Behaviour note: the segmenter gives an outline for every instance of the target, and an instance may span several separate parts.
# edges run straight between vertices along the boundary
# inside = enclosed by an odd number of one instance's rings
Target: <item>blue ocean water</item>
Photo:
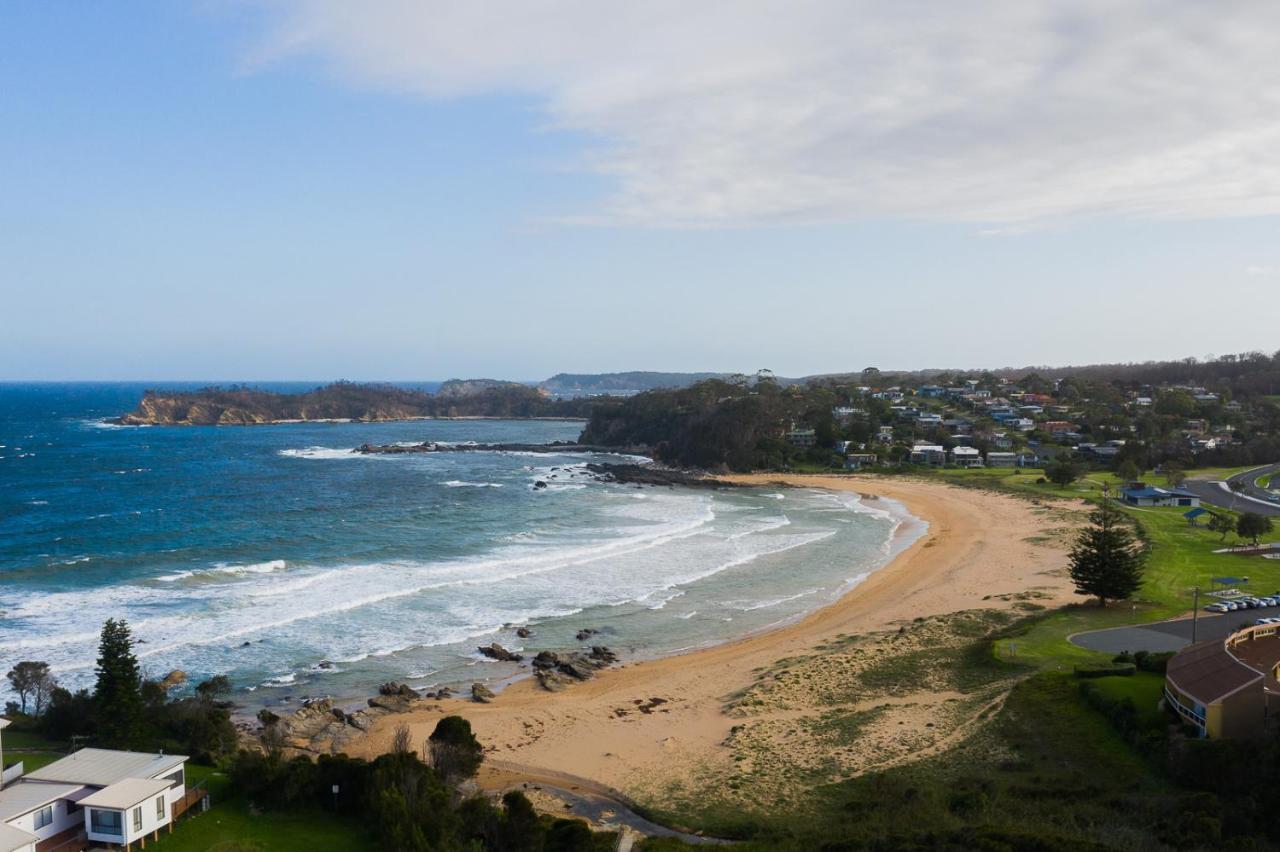
[[[829,601],[887,560],[892,534],[906,516],[885,501],[865,505],[853,495],[817,491],[652,489],[601,484],[584,473],[584,456],[484,452],[364,457],[349,452],[363,442],[545,442],[577,438],[581,423],[541,421],[422,421],[374,424],[293,424],[247,427],[115,427],[103,422],[136,406],[142,384],[0,385],[0,667],[24,659],[47,660],[67,686],[91,683],[98,629],[107,617],[126,618],[134,628],[141,662],[153,677],[181,668],[194,680],[225,672],[246,704],[290,702],[314,695],[361,696],[385,679],[407,680],[417,687],[509,678],[517,669],[481,658],[474,646],[493,641],[528,650],[573,647],[576,629],[590,626],[627,659],[699,647],[779,623]],[[514,626],[531,625],[533,637],[518,639]]]

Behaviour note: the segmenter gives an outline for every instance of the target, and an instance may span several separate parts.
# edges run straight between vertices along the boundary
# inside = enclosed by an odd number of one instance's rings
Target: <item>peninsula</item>
[[[526,384],[485,379],[455,380],[446,381],[435,394],[390,385],[337,382],[302,393],[286,394],[242,386],[211,387],[195,391],[146,390],[137,408],[114,421],[122,425],[245,425],[329,421],[357,421],[368,422],[439,418],[582,418],[588,415],[590,403],[586,400],[557,400]]]

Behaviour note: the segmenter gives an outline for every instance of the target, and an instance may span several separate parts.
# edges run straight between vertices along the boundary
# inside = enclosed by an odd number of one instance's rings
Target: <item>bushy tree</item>
[[[50,672],[48,663],[41,661],[20,661],[6,675],[14,692],[19,696],[21,713],[27,714],[28,699],[32,700],[34,714],[38,716],[44,711],[53,689],[57,687],[57,680]]]
[[[1081,466],[1070,459],[1065,457],[1060,457],[1052,463],[1045,469],[1046,477],[1057,486],[1064,488],[1078,479],[1082,473]]]
[[[97,734],[103,745],[128,748],[140,737],[143,705],[142,680],[133,647],[132,635],[127,622],[108,619],[102,628],[96,669],[97,679],[93,695],[98,717]]]
[[[1223,542],[1228,534],[1236,531],[1236,521],[1232,516],[1218,513],[1212,513],[1206,527],[1211,531],[1221,535],[1221,539]]]
[[[1242,538],[1250,538],[1254,545],[1258,545],[1258,539],[1262,536],[1270,533],[1273,529],[1273,523],[1270,517],[1251,512],[1241,514],[1236,524],[1236,532]]]
[[[1108,601],[1129,598],[1140,588],[1146,560],[1146,552],[1127,527],[1123,514],[1110,503],[1104,503],[1090,515],[1090,525],[1079,532],[1070,553],[1070,573],[1078,594],[1096,596],[1103,607]]]
[[[474,775],[483,760],[483,748],[473,733],[469,722],[460,716],[447,716],[440,720],[428,740],[431,765],[445,783],[452,786]]]

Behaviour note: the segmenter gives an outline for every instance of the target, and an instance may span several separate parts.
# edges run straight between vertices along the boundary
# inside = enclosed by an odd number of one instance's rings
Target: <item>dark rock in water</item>
[[[538,670],[554,669],[559,663],[558,655],[550,651],[541,651],[536,655],[532,661],[533,667]]]
[[[535,482],[533,487],[536,489],[544,489],[548,487],[546,481],[539,480]]]
[[[617,661],[617,655],[606,646],[592,646],[590,657],[594,660],[607,665]]]
[[[334,664],[328,660],[322,660],[316,665],[321,669],[332,669]]]
[[[585,655],[578,653],[574,653],[560,659],[556,668],[561,672],[578,680],[586,680],[592,677],[597,666],[595,662]]]
[[[240,647],[247,647],[251,646],[251,642],[247,641],[243,641]]]
[[[600,482],[662,486],[678,486],[700,488],[728,488],[741,487],[737,484],[709,477],[702,473],[658,467],[652,465],[589,463],[585,466]]]
[[[491,659],[506,662],[518,662],[524,659],[522,655],[510,652],[498,643],[493,643],[488,646],[480,646],[477,650],[483,655]]]
[[[437,699],[445,699],[451,697],[453,693],[452,689],[446,686],[441,688],[436,694]]]
[[[478,682],[472,684],[471,689],[472,699],[479,703],[489,703],[494,699],[495,695],[492,691],[483,684]]]
[[[585,628],[579,630],[576,635],[576,639],[579,641],[584,641],[597,634],[599,631],[592,628]]]
[[[405,698],[419,698],[421,695],[406,684],[394,682],[387,682],[380,685],[379,690],[379,694],[383,696],[395,696]]]
[[[520,638],[528,638],[532,635],[532,631],[527,627],[522,626],[516,630],[516,635]]]

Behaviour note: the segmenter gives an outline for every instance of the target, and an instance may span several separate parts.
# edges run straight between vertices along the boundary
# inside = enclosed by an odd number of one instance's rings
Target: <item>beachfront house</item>
[[[869,466],[874,466],[877,461],[877,455],[873,453],[852,453],[847,455],[846,454],[844,466],[846,470],[856,471]]]
[[[1143,507],[1175,506],[1191,508],[1200,506],[1200,500],[1198,496],[1190,492],[1179,489],[1168,490],[1139,483],[1133,483],[1135,485],[1121,490],[1121,499],[1128,505]]]
[[[188,790],[185,777],[186,756],[84,748],[48,765],[24,774],[19,762],[0,789],[0,852],[44,852],[48,850],[76,850],[101,845],[130,849],[144,845],[147,838],[156,839],[161,829],[172,831],[172,821],[194,805],[208,807],[203,788]],[[0,731],[9,724],[0,719]]]
[[[977,448],[969,446],[954,446],[951,451],[951,460],[954,465],[967,468],[982,467],[983,463],[981,453]]]
[[[912,464],[935,466],[940,466],[946,463],[947,455],[945,448],[940,445],[928,444],[916,444],[910,452],[908,460]]]
[[[809,448],[814,446],[816,442],[816,432],[813,428],[798,427],[792,426],[785,434],[786,440],[794,446],[804,448]]]
[[[989,451],[986,457],[986,464],[988,467],[1001,468],[1012,468],[1017,466],[1018,454],[1014,452],[1007,452]]]

